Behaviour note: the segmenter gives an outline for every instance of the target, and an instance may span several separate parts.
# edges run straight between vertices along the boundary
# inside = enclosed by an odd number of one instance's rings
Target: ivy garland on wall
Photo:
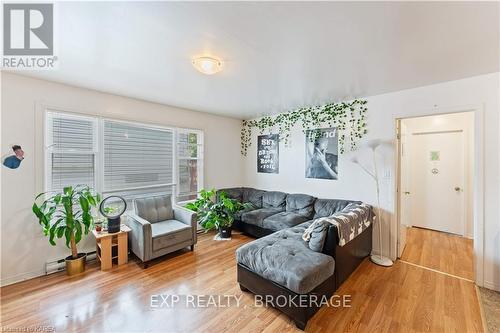
[[[339,151],[342,155],[349,146],[350,150],[357,149],[357,142],[367,133],[366,124],[367,100],[354,100],[350,102],[331,103],[321,106],[317,106],[300,108],[294,111],[279,114],[275,116],[267,116],[254,120],[243,120],[241,132],[241,152],[245,157],[251,144],[252,132],[252,128],[257,128],[260,134],[277,130],[280,138],[286,144],[288,144],[291,130],[296,124],[300,124],[304,133],[308,130],[315,129],[321,126],[336,127],[339,132]]]

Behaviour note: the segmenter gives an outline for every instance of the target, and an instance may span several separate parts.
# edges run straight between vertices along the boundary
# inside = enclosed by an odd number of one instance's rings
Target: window
[[[197,193],[201,188],[203,183],[202,174],[203,176],[203,139],[201,131],[189,130],[178,130],[177,140],[178,164],[178,182],[177,201],[181,202],[196,199]]]
[[[120,195],[128,199],[135,197],[139,194],[154,193],[171,193],[171,188],[173,184],[173,131],[168,129],[152,127],[130,123],[104,120],[103,129],[104,172],[103,187],[103,193]]]
[[[97,142],[96,138],[97,132],[97,122],[95,118],[69,115],[57,112],[48,111],[47,115],[46,146],[47,153],[46,168],[48,176],[46,178],[46,189],[50,191],[61,191],[63,187],[71,185],[86,184],[95,188],[96,182],[96,168]]]
[[[64,186],[86,184],[94,188],[105,196],[112,195],[122,195],[130,204],[132,199],[136,197],[155,194],[175,193],[177,202],[195,199],[203,184],[203,133],[197,130],[177,129],[92,117],[69,114],[56,111],[47,110],[46,125],[46,191],[60,191]]]

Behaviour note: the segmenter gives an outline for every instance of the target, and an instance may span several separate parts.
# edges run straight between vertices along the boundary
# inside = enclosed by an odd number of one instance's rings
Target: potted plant
[[[42,197],[47,196],[47,193],[41,193],[35,199],[32,209],[43,229],[45,235],[49,237],[49,243],[54,246],[56,245],[54,238],[61,238],[65,236],[66,246],[71,249],[71,255],[65,258],[67,275],[71,275],[83,272],[85,268],[86,253],[78,253],[77,246],[83,235],[87,235],[91,229],[93,221],[93,217],[91,213],[91,208],[97,206],[100,200],[99,194],[93,193],[89,187],[84,185],[79,185],[75,187],[69,186],[64,188],[61,193],[57,193],[47,198],[39,204],[36,202]]]
[[[202,190],[198,199],[193,202],[186,205],[186,208],[193,210],[197,213],[197,218],[200,224],[206,231],[214,229],[218,231],[221,238],[230,238],[235,215],[240,211],[246,208],[250,204],[243,204],[236,200],[229,198],[224,191],[219,192],[219,197],[217,201],[215,188],[209,191]]]

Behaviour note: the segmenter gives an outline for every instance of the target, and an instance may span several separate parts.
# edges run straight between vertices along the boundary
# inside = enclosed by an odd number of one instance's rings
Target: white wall
[[[500,204],[499,185],[499,73],[485,75],[386,94],[368,97],[368,139],[377,138],[395,140],[395,119],[450,112],[467,111],[478,108],[484,124],[484,131],[477,134],[476,138],[484,138],[484,152],[476,152],[476,156],[484,156],[483,169],[477,172],[484,172],[484,272],[479,272],[479,284],[484,279],[484,286],[500,290],[500,237],[499,208]],[[309,179],[304,178],[305,159],[304,136],[300,128],[295,128],[291,137],[290,147],[280,146],[280,174],[256,174],[256,132],[253,136],[253,141],[245,163],[245,185],[266,189],[308,193],[320,197],[357,199],[374,204],[375,196],[373,181],[344,155],[339,160],[339,181],[333,181]],[[385,212],[384,221],[383,253],[395,258],[396,254],[395,243],[389,239],[395,239],[396,227],[394,216],[395,207],[394,184],[394,152],[386,151],[381,161],[384,165],[381,172],[382,180],[382,200],[381,205]],[[377,237],[374,237],[374,249],[378,251]],[[361,151],[355,154],[365,154]]]
[[[70,86],[2,72],[1,131],[1,155],[10,154],[10,144],[19,144],[23,147],[26,157],[18,170],[12,170],[2,167],[1,176],[1,284],[4,285],[43,274],[46,261],[66,256],[69,251],[63,246],[51,247],[30,210],[35,194],[43,191],[43,145],[42,121],[40,105],[44,104],[83,113],[156,124],[200,129],[204,131],[205,146],[204,181],[206,187],[224,187],[241,185],[242,179],[242,167],[240,155],[240,120],[161,105]],[[81,246],[81,250],[93,251],[95,246],[92,237],[88,236]]]
[[[415,145],[413,133],[428,132],[462,130],[464,137],[464,151],[465,167],[464,192],[466,205],[465,209],[466,213],[465,220],[465,236],[469,238],[473,238],[473,192],[474,158],[474,112],[461,113],[404,119],[402,123],[406,128],[408,137],[406,151],[410,153]],[[415,165],[414,155],[410,155],[410,160],[409,171],[412,172],[411,165]],[[405,186],[412,192],[411,186]],[[416,177],[410,174],[411,179]]]

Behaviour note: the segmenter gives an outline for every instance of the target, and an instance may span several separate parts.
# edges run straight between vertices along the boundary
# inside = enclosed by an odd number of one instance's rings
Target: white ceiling
[[[304,2],[232,2],[205,3],[183,2],[57,3],[55,24],[59,69],[54,71],[22,72],[31,76],[171,105],[241,118],[246,118],[288,110],[295,107],[373,95],[499,71],[499,3],[448,3]],[[225,62],[223,71],[213,76],[206,76],[195,71],[190,62],[193,56],[211,54],[222,58]]]

